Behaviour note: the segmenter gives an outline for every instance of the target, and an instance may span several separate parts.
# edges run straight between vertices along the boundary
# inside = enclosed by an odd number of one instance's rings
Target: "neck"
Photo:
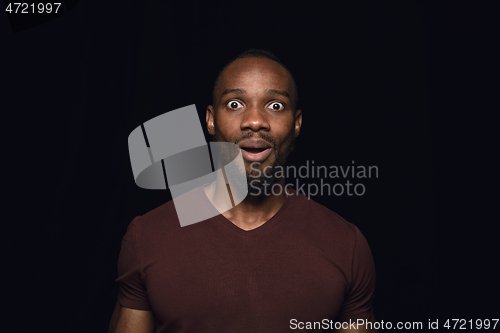
[[[278,195],[273,195],[268,187],[268,195],[255,196],[249,195],[235,207],[233,197],[231,200],[233,209],[219,209],[219,211],[225,211],[221,214],[238,227],[244,230],[252,230],[262,225],[274,216],[285,202],[287,195],[285,191],[280,191]],[[206,188],[205,192],[217,209],[217,203],[222,202],[222,191],[219,190],[225,186],[231,197],[231,192],[229,187],[224,180],[218,178],[214,183],[213,188]],[[280,178],[275,182],[279,184],[281,189],[285,189],[285,178]]]

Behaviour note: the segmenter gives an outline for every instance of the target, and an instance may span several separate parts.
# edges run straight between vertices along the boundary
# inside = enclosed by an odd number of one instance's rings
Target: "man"
[[[210,219],[181,228],[171,201],[132,221],[123,240],[118,267],[120,292],[110,326],[110,332],[128,333],[157,332],[287,332],[297,329],[313,328],[318,331],[335,322],[342,324],[338,331],[376,332],[362,325],[354,327],[346,324],[358,320],[373,320],[372,300],[375,282],[375,269],[368,243],[358,229],[333,212],[288,187],[285,191],[285,178],[274,176],[272,170],[284,165],[302,126],[302,111],[297,108],[297,90],[292,76],[276,57],[266,51],[250,50],[240,55],[222,70],[214,86],[213,103],[206,111],[207,131],[218,141],[235,143],[241,148],[249,183],[249,195],[235,207]],[[198,192],[205,201],[217,194],[217,187],[208,186]],[[283,191],[269,191],[269,185],[281,187]]]

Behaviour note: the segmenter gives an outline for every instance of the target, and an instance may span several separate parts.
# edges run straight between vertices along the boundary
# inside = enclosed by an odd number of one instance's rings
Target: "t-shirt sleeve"
[[[140,249],[138,239],[138,216],[129,225],[126,233],[122,240],[120,253],[117,266],[118,272],[118,277],[116,280],[119,286],[118,299],[119,303],[124,307],[141,310],[151,310],[143,278],[143,273],[139,254]]]
[[[355,227],[356,233],[356,238],[353,253],[351,269],[351,280],[349,284],[349,289],[347,293],[342,307],[337,317],[337,321],[342,322],[354,321],[358,319],[369,319],[373,311],[372,304],[375,286],[375,267],[371,251],[367,241],[357,227]]]

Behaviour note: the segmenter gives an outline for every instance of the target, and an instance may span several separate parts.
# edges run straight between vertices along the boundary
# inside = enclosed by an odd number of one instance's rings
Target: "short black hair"
[[[228,66],[232,63],[238,59],[249,58],[263,58],[272,60],[276,62],[284,68],[290,76],[292,81],[292,89],[294,108],[296,110],[298,110],[298,98],[297,87],[294,79],[291,73],[288,69],[278,58],[278,57],[269,51],[260,49],[251,48],[241,53],[235,58],[228,62],[219,72],[214,83],[212,98],[212,104],[215,105],[215,91],[219,81],[221,75]]]

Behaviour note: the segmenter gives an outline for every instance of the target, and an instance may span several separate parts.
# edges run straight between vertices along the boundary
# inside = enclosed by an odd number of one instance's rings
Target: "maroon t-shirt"
[[[221,215],[181,228],[172,200],[131,221],[123,240],[118,265],[119,302],[123,307],[153,311],[156,316],[156,331],[161,333],[186,332],[276,333],[294,331],[290,322],[317,322],[328,319],[342,322],[359,319],[368,319],[372,312],[372,301],[375,284],[375,267],[368,243],[358,228],[327,208],[292,190],[282,207],[270,220],[253,230],[244,231]],[[200,199],[210,203],[202,190],[196,192]]]

